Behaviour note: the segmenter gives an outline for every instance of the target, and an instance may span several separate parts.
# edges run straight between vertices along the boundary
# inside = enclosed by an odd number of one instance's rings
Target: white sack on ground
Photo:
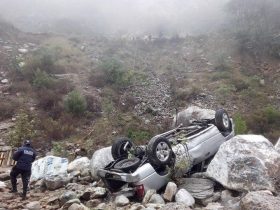
[[[63,158],[54,156],[48,156],[41,158],[33,162],[32,167],[32,171],[31,175],[30,180],[31,183],[36,181],[46,176],[47,175],[55,175],[61,172],[67,172],[68,160],[67,158]]]

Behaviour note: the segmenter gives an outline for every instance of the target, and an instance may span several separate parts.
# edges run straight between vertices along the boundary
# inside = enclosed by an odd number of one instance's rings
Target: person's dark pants
[[[10,178],[12,186],[12,188],[16,190],[17,188],[17,179],[16,179],[19,174],[21,174],[22,181],[23,185],[23,195],[25,195],[26,197],[27,190],[29,179],[31,175],[31,171],[23,170],[24,169],[19,169],[15,167],[13,167],[10,173]]]

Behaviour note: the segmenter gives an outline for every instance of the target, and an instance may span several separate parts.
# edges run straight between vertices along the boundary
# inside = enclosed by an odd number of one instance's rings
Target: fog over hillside
[[[208,32],[220,26],[224,20],[223,5],[228,0],[0,0],[0,11],[2,17],[16,26],[25,31],[38,32],[48,32],[52,31],[61,33],[89,35],[126,36],[141,36],[146,34],[150,34],[155,37],[161,32],[168,37],[176,35],[184,36],[187,34],[196,34]]]

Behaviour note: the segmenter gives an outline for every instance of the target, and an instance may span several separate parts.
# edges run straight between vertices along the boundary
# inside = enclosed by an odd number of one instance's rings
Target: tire
[[[215,123],[220,132],[227,132],[231,130],[231,123],[229,117],[227,113],[224,109],[220,109],[216,111],[215,116]]]
[[[173,154],[170,141],[166,138],[162,137],[158,137],[160,138],[150,140],[147,147],[147,153],[148,159],[149,161],[152,165],[161,167],[164,166],[169,165],[173,162],[172,161]]]
[[[125,172],[135,171],[138,167],[139,166],[141,161],[140,160],[139,158],[135,157],[134,158],[126,159],[122,160],[118,162],[114,165],[114,168],[117,169],[121,170]]]
[[[135,146],[132,140],[128,138],[124,137],[122,138],[116,139],[113,143],[111,150],[111,153],[114,160],[116,160],[121,157],[125,159],[128,158],[128,152],[131,148],[135,147]],[[124,146],[128,143],[128,144],[125,151],[125,149]]]

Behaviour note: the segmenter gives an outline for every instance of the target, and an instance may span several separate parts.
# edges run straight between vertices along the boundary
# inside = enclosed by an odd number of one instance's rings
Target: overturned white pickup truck
[[[97,173],[102,179],[107,188],[112,191],[119,191],[126,183],[135,188],[138,196],[143,197],[144,193],[149,189],[153,189],[158,190],[167,184],[171,177],[170,169],[176,172],[175,177],[193,171],[202,171],[205,167],[208,161],[210,161],[217,152],[221,144],[234,136],[234,123],[225,110],[220,109],[215,112],[215,117],[212,119],[202,119],[198,121],[192,121],[189,125],[185,126],[181,124],[176,128],[167,132],[157,135],[151,139],[147,145],[141,146],[135,146],[132,140],[126,137],[120,138],[114,141],[111,152],[114,160],[103,169],[99,169]]]

